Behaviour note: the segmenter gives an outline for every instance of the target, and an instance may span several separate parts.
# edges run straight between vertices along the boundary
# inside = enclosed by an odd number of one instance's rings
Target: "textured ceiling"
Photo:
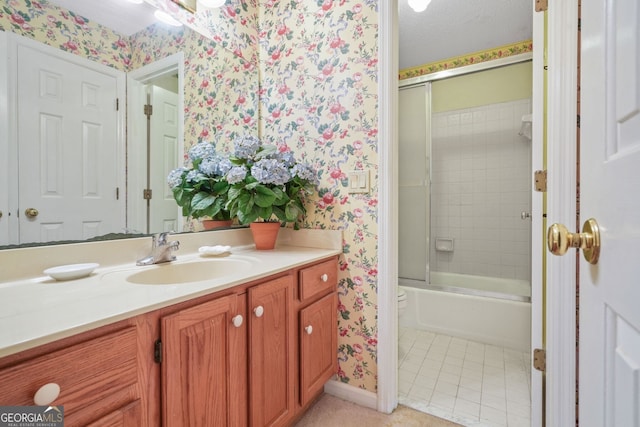
[[[521,41],[532,39],[533,0],[433,0],[424,12],[416,13],[408,5],[406,0],[399,0],[399,69],[404,69]]]
[[[532,0],[433,0],[425,12],[416,13],[409,7],[406,0],[399,0],[399,69],[405,69],[453,57],[517,42],[532,39]],[[130,35],[154,23],[153,7],[146,3],[134,4],[126,0],[49,0],[49,1],[126,35]]]

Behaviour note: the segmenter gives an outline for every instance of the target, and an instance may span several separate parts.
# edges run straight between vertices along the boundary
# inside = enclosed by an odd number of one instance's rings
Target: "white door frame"
[[[548,224],[561,223],[572,229],[576,223],[576,161],[577,84],[577,50],[578,24],[577,1],[567,1],[549,2],[548,19],[548,84],[547,97],[548,101],[547,120],[548,124],[547,163],[548,178],[547,215]],[[548,254],[547,259],[547,271],[546,390],[546,426],[564,426],[575,425],[576,415],[576,303],[576,264]]]
[[[9,195],[7,190],[9,187],[9,144],[10,138],[9,129],[10,117],[9,102],[8,61],[0,61],[0,123],[7,124],[0,127],[0,158],[0,214],[0,246],[11,243],[9,236],[9,220],[10,216],[9,203]],[[0,34],[0,57],[4,58],[8,58],[7,32],[3,31]]]
[[[378,379],[377,410],[389,414],[397,405],[397,341],[397,291],[396,286],[398,253],[397,230],[398,208],[397,191],[397,114],[398,61],[397,52],[397,0],[379,3],[379,123],[379,144],[378,149],[380,178],[379,182],[378,227]],[[551,2],[548,14],[549,59],[548,88],[549,182],[549,218],[571,224],[575,219],[575,203],[565,203],[575,200],[575,159],[576,121],[577,11],[575,2]],[[568,269],[552,260],[547,267],[548,288],[547,295],[547,368],[546,419],[549,426],[573,425],[575,421],[575,304],[575,266]],[[542,138],[542,98],[539,90],[543,74],[540,70],[534,70],[534,129],[534,137]],[[544,45],[544,19],[540,16],[534,16],[534,43],[540,47]],[[542,405],[541,397],[537,396],[532,399],[532,426],[541,425],[541,414],[535,410]],[[534,66],[542,63],[542,48],[534,52]],[[532,253],[542,253],[540,238],[532,244]],[[539,230],[542,220],[537,218],[531,228]],[[533,157],[534,165],[543,163],[541,157]],[[541,377],[536,375],[533,379],[541,386]],[[542,273],[538,271],[532,277],[541,279]],[[553,287],[556,282],[567,285]],[[540,316],[535,327],[540,328]],[[538,270],[540,263],[531,266]]]

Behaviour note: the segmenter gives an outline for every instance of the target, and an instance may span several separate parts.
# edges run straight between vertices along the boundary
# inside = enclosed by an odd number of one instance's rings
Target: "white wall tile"
[[[528,279],[530,270],[530,221],[520,220],[521,211],[529,211],[531,184],[529,145],[518,136],[522,116],[530,111],[530,100],[512,102],[434,114],[433,120],[432,187],[433,201],[432,210],[432,230],[437,230],[439,237],[454,237],[456,241],[453,255],[437,253],[433,247],[435,240],[431,239],[432,270],[523,279]],[[522,242],[520,246],[513,246],[512,242]]]

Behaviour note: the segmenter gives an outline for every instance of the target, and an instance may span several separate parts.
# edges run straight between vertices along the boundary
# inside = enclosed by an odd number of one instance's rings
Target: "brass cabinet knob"
[[[25,211],[25,215],[29,218],[34,218],[38,216],[39,212],[37,209],[33,208],[27,208]]]
[[[556,223],[550,226],[547,233],[547,245],[550,252],[555,255],[560,256],[564,255],[570,248],[578,248],[582,249],[584,258],[591,264],[596,264],[599,258],[600,248],[600,236],[599,227],[595,219],[591,218],[585,222],[581,233],[573,233],[569,232],[566,226]]]

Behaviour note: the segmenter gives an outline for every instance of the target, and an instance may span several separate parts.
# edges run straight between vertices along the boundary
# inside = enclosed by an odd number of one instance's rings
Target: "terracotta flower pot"
[[[210,230],[218,228],[226,228],[231,226],[233,221],[234,220],[202,220],[202,223],[205,230]]]
[[[278,222],[252,222],[250,225],[256,249],[261,250],[269,250],[274,249],[278,233],[282,225]]]

